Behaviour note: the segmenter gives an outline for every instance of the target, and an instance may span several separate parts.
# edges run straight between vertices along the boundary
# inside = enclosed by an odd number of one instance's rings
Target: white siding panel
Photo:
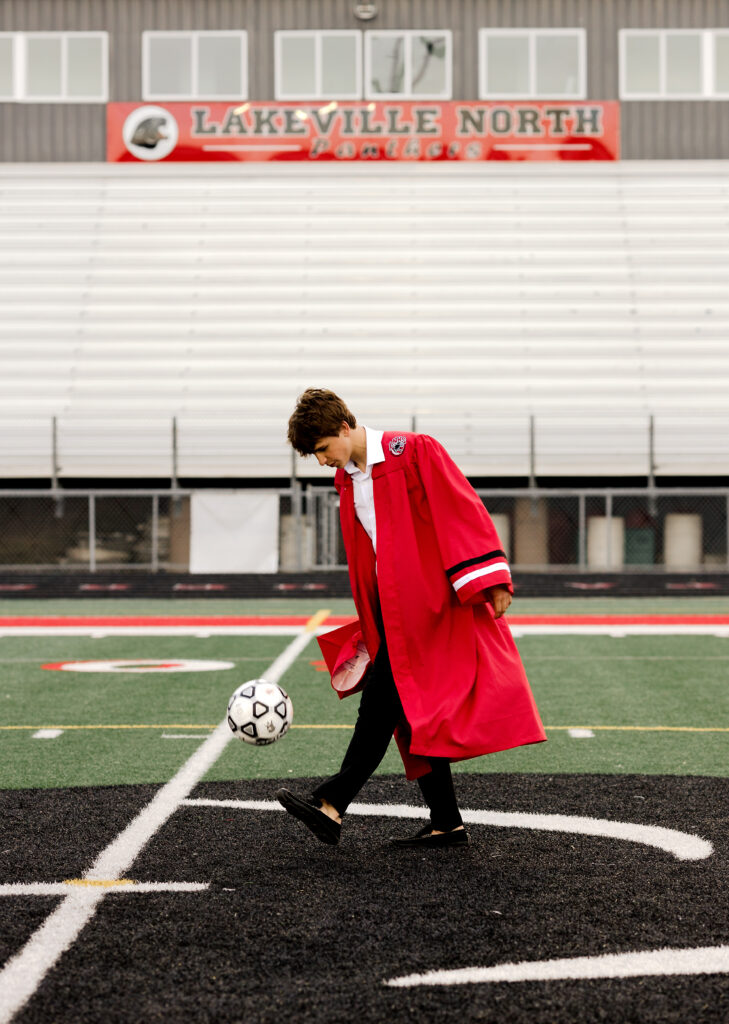
[[[285,428],[297,394],[308,385],[329,386],[342,394],[362,420],[378,426],[429,431],[442,439],[470,475],[526,476],[530,468],[530,417],[535,417],[537,475],[645,475],[648,467],[648,418],[654,415],[657,471],[663,474],[725,474],[729,419],[729,170],[720,162],[402,166],[194,166],[0,165],[0,476],[48,477],[52,416],[57,417],[59,461],[62,476],[171,476],[173,416],[178,424],[178,472],[181,477],[282,477],[291,471]]]

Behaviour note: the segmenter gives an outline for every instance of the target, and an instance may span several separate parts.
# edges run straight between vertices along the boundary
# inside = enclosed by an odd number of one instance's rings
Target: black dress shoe
[[[331,818],[312,803],[301,799],[286,788],[277,790],[276,797],[287,812],[303,822],[320,841],[330,845],[335,845],[339,842],[341,831],[341,824]]]
[[[439,848],[455,846],[467,846],[470,842],[470,834],[463,829],[457,829],[447,832],[433,834],[432,827],[429,823],[414,836],[391,840],[392,844],[398,847]]]

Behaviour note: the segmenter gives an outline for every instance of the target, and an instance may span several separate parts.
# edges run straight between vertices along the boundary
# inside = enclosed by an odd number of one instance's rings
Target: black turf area
[[[699,834],[715,843],[715,855],[704,861],[682,862],[659,850],[624,841],[471,825],[473,844],[468,850],[400,851],[387,845],[388,836],[415,831],[420,822],[353,816],[347,819],[339,848],[321,845],[286,813],[212,808],[181,808],[140,855],[130,875],[139,880],[212,882],[205,894],[108,895],[95,917],[17,1018],[19,1022],[183,1021],[339,1024],[344,1021],[501,1022],[540,1024],[570,1022],[722,1022],[729,1020],[729,975],[395,989],[382,985],[385,978],[426,970],[669,947],[729,944],[729,780],[685,777],[459,775],[457,785],[462,807],[583,815],[660,825]],[[28,852],[24,861],[10,866],[3,855],[2,880],[52,880],[76,876],[149,798],[155,787],[110,787],[106,789],[0,793],[4,850],[10,837]],[[200,784],[193,795],[217,798],[272,799],[279,782],[268,781]],[[367,802],[419,803],[417,787],[400,778],[378,777],[360,795]],[[26,927],[14,930],[3,903],[2,948],[23,940]],[[31,820],[35,806],[45,809],[46,851]],[[8,901],[39,917],[37,897]],[[306,793],[307,784],[298,780],[292,787]]]

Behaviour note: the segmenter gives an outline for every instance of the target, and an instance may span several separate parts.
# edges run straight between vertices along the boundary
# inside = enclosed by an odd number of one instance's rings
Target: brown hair
[[[301,455],[311,454],[317,444],[322,438],[338,435],[345,421],[352,429],[357,426],[355,417],[349,410],[343,400],[330,390],[314,388],[308,388],[298,398],[295,410],[289,420],[287,437],[290,444]]]

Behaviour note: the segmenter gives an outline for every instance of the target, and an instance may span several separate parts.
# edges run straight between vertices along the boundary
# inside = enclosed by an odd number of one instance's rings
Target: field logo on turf
[[[83,672],[126,673],[136,674],[145,673],[164,673],[201,672],[227,670],[235,667],[233,662],[225,661],[182,659],[132,659],[130,660],[110,660],[74,661],[46,664],[41,667],[46,670]]]

